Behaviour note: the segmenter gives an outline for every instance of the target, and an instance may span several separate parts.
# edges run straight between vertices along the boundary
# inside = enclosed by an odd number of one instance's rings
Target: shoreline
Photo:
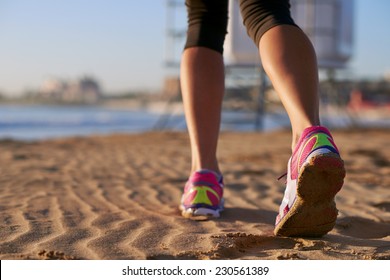
[[[161,102],[143,108],[129,109],[125,103],[123,108],[112,106],[83,106],[77,105],[67,106],[25,105],[1,106],[0,127],[0,138],[23,139],[27,140],[50,139],[65,137],[94,135],[98,134],[107,135],[114,133],[127,133],[131,134],[149,131],[186,131],[186,125],[181,103],[176,103],[171,106]],[[359,115],[351,115],[343,110],[333,108],[323,108],[321,118],[323,124],[332,129],[355,127],[362,129],[366,129],[370,127],[379,128],[390,128],[390,116],[386,118],[386,113],[378,111],[374,114],[368,111]],[[222,110],[221,131],[228,131],[247,132],[256,131],[256,113],[252,111],[228,110]],[[268,132],[290,127],[289,120],[285,110],[275,110],[266,113],[263,119],[263,127],[261,131]]]

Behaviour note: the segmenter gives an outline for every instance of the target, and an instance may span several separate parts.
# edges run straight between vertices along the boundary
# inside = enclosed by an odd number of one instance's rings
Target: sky
[[[95,77],[101,84],[106,93],[115,93],[138,90],[155,91],[162,87],[164,77],[172,72],[163,66],[167,51],[166,35],[166,0],[160,0],[0,0],[0,93],[11,95],[19,95],[26,91],[37,89],[45,80],[50,78],[75,79],[88,75]],[[354,54],[348,65],[348,72],[358,78],[380,78],[386,73],[390,73],[390,15],[390,0],[355,0]],[[185,18],[181,17],[178,24],[185,24]]]

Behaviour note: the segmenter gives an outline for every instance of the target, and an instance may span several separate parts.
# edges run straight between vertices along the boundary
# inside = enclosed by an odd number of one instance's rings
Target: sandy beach
[[[219,145],[219,156],[226,183],[225,195],[226,209],[220,219],[205,221],[191,221],[181,217],[178,207],[183,185],[187,178],[190,167],[189,137],[184,133],[158,132],[130,135],[95,136],[33,142],[21,142],[9,140],[0,140],[0,259],[272,259],[390,259],[390,130],[380,129],[334,131],[334,137],[345,161],[347,172],[344,187],[336,198],[339,214],[335,228],[323,238],[286,238],[273,236],[274,221],[284,190],[283,182],[276,179],[286,171],[286,166],[290,153],[290,131],[263,133],[222,133]]]

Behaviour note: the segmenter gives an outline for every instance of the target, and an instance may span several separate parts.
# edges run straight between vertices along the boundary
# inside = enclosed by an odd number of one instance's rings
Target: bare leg
[[[182,57],[181,72],[181,83],[184,106],[191,144],[192,160],[192,172],[201,169],[209,169],[220,173],[216,157],[217,144],[218,140],[221,114],[221,108],[224,91],[224,67],[222,55],[214,50],[202,47],[193,47],[185,50]]]
[[[319,108],[318,85],[318,72],[315,52],[311,43],[303,31],[294,26],[286,25],[280,25],[272,28],[265,33],[262,37],[259,44],[259,50],[263,66],[282,102],[289,116],[293,131],[292,148],[294,148],[303,130],[310,126],[319,125]]]

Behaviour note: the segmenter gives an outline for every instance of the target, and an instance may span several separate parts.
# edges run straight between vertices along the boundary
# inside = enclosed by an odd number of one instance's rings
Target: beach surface
[[[336,198],[339,215],[335,228],[323,238],[286,238],[273,236],[274,222],[284,191],[284,183],[276,179],[286,171],[287,162],[290,156],[290,131],[263,133],[244,133],[226,132],[221,134],[218,153],[226,184],[225,192],[226,208],[220,219],[205,221],[193,221],[182,218],[178,207],[183,187],[190,171],[190,155],[188,135],[180,132],[158,132],[130,135],[95,136],[28,142],[5,140],[0,141],[0,259],[272,259],[390,259],[390,130],[382,129],[334,130],[334,137],[345,161],[347,173],[344,186]]]

